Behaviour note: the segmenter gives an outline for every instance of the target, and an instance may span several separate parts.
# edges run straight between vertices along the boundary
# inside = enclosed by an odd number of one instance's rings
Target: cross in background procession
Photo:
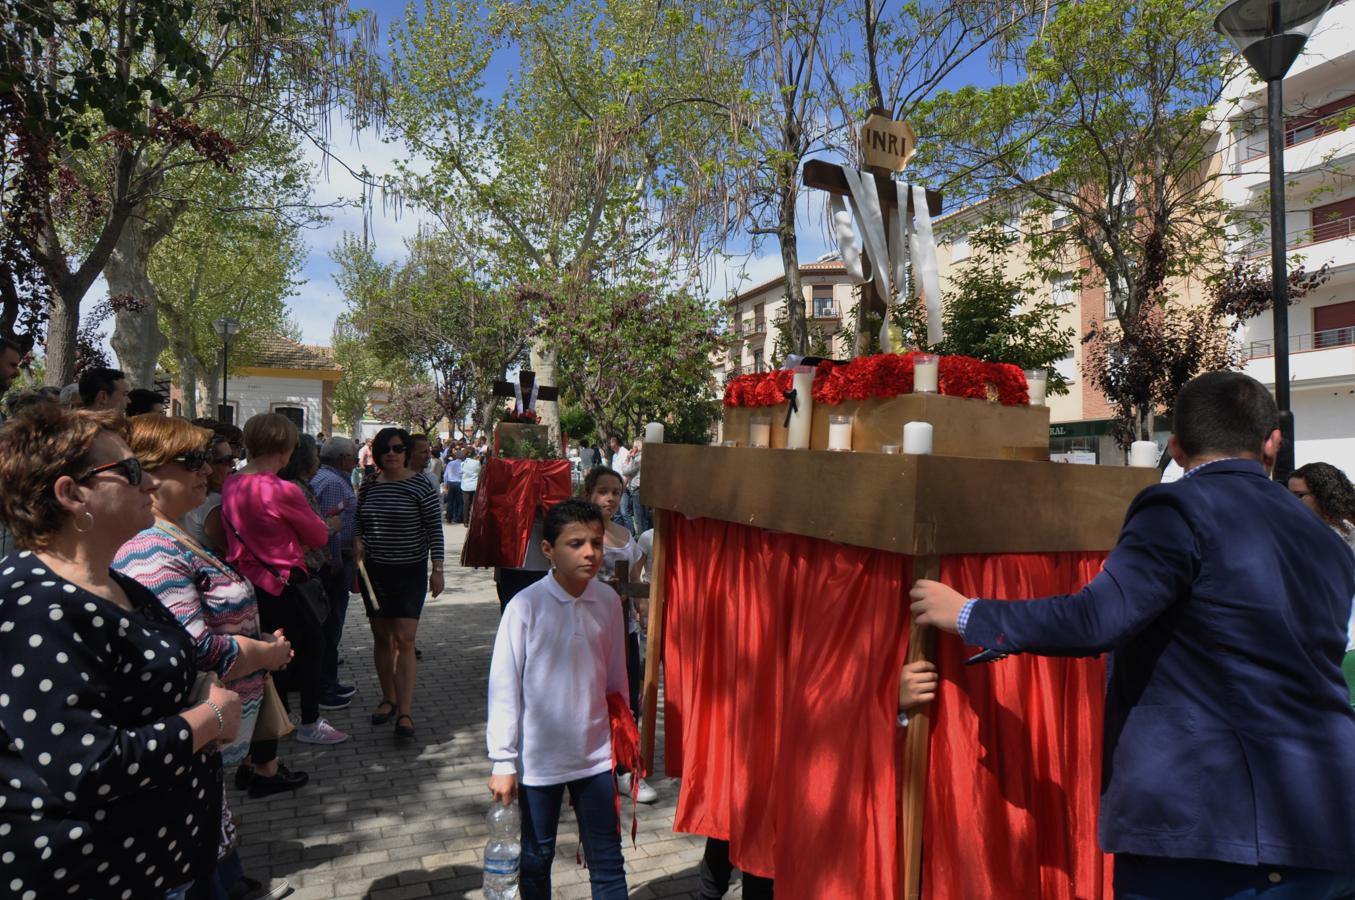
[[[535,404],[537,400],[556,402],[559,395],[558,388],[551,386],[537,385],[534,370],[524,369],[519,372],[517,382],[496,381],[493,386],[493,395],[500,397],[515,397],[515,414],[527,411],[535,412]]]

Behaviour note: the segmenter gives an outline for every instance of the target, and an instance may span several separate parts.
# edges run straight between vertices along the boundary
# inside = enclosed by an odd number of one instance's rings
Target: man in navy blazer
[[[1340,669],[1355,583],[1355,559],[1342,539],[1267,474],[1280,444],[1277,407],[1263,385],[1239,373],[1217,372],[1196,377],[1180,391],[1169,451],[1187,473],[1181,481],[1147,487],[1132,503],[1118,541],[1098,576],[1078,594],[1018,602],[966,598],[937,581],[917,581],[911,593],[916,621],[959,634],[967,644],[1005,653],[1087,657],[1110,651],[1099,833],[1102,849],[1115,855],[1116,897],[1160,900],[1253,897],[1325,900],[1355,897],[1355,717]]]

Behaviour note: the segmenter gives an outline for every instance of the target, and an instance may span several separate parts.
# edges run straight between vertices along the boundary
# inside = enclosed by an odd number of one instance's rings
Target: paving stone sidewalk
[[[401,900],[405,898],[482,898],[480,860],[487,833],[482,820],[489,805],[484,737],[487,673],[499,613],[492,575],[457,565],[464,527],[447,526],[446,593],[425,607],[418,642],[423,653],[416,696],[417,741],[397,745],[392,726],[372,727],[367,718],[381,696],[371,665],[372,640],[359,602],[351,605],[345,632],[343,679],[360,687],[351,708],[323,715],[352,736],[342,745],[323,748],[284,739],[279,756],[289,767],[311,773],[310,785],[296,793],[252,801],[228,783],[228,796],[240,824],[241,852],[248,873],[260,879],[285,878],[296,888],[295,900],[318,898]],[[641,807],[637,846],[623,843],[631,898],[696,897],[696,872],[704,839],[672,832],[678,782],[655,778],[660,801]],[[586,870],[576,864],[577,827],[567,807],[562,817],[553,881],[557,898],[590,897]],[[624,802],[625,830],[628,834],[630,802]]]

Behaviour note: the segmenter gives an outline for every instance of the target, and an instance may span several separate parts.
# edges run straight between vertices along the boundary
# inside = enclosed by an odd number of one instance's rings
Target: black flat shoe
[[[234,781],[235,787],[239,790],[247,790],[250,786],[254,778],[255,772],[254,767],[242,765],[237,767],[234,777]]]
[[[402,714],[396,719],[395,734],[398,739],[405,740],[413,739],[416,735],[413,718],[406,714]],[[408,720],[410,724],[407,726],[400,724],[401,720]]]
[[[309,782],[309,773],[301,772],[292,772],[283,765],[279,763],[278,772],[272,776],[261,776],[256,771],[249,788],[249,797],[254,798],[260,798],[287,791],[295,791]]]
[[[385,724],[395,718],[398,712],[398,708],[394,702],[389,700],[382,700],[379,704],[376,710],[370,717],[372,725],[377,726]],[[382,707],[389,707],[389,712],[381,713]]]

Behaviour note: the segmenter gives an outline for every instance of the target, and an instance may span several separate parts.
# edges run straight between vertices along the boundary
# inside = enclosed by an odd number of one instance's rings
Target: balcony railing
[[[830,302],[827,303],[815,302],[812,307],[812,319],[820,321],[827,320],[837,320],[841,318],[840,312],[838,311],[836,303]]]
[[[1297,125],[1286,128],[1284,138],[1286,148],[1314,140],[1321,136],[1343,130],[1355,115],[1355,107],[1347,107],[1318,118],[1309,120]],[[1259,149],[1244,148],[1239,161],[1239,170],[1243,164],[1268,156],[1269,151],[1268,135],[1266,143]],[[1266,135],[1264,129],[1259,133]]]
[[[758,335],[765,334],[767,329],[765,319],[758,318],[749,323],[744,323],[745,335]]]
[[[1289,349],[1291,353],[1304,351],[1328,349],[1346,346],[1355,346],[1355,326],[1289,336]],[[1274,340],[1250,342],[1243,350],[1243,360],[1248,360],[1274,356]]]
[[[1308,227],[1292,229],[1286,233],[1286,247],[1290,250],[1325,242],[1355,236],[1355,215],[1340,218],[1315,220]],[[1244,245],[1242,251],[1247,258],[1252,259],[1268,255],[1271,249],[1268,235],[1264,235]]]

